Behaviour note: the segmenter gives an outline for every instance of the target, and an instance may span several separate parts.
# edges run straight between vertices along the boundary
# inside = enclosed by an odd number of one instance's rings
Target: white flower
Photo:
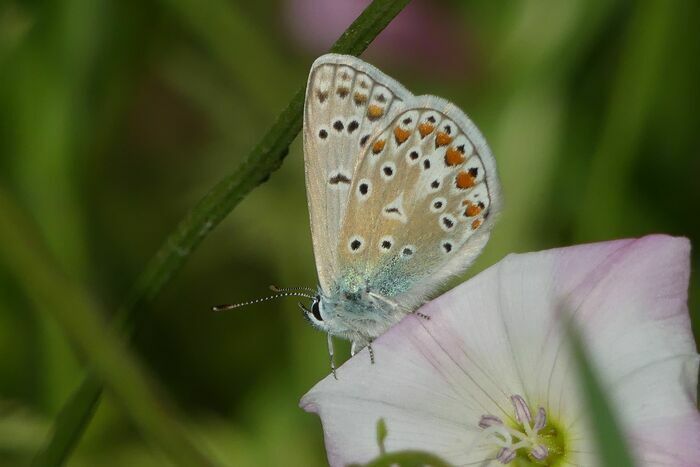
[[[302,398],[301,407],[321,415],[329,460],[334,466],[355,462],[367,462],[378,455],[375,433],[376,420],[383,417],[388,428],[386,451],[417,449],[432,452],[457,465],[519,464],[513,460],[540,465],[597,465],[596,447],[575,363],[571,355],[561,317],[563,302],[571,313],[616,414],[635,460],[641,465],[700,466],[700,418],[696,406],[698,359],[686,305],[689,274],[689,244],[686,239],[651,236],[636,240],[622,240],[511,256],[420,309],[432,319],[409,316],[373,343],[377,363],[372,365],[364,350],[338,369],[339,381],[327,377]]]

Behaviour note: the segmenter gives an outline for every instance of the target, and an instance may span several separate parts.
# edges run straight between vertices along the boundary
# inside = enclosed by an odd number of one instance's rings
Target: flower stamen
[[[538,461],[544,461],[549,455],[549,449],[542,442],[539,432],[546,426],[547,421],[546,410],[542,407],[538,408],[533,419],[532,411],[526,401],[520,395],[514,395],[510,398],[513,405],[515,418],[518,426],[512,427],[507,425],[497,416],[489,414],[481,416],[478,424],[483,430],[484,435],[500,448],[496,456],[497,460],[504,464],[510,463],[517,455],[518,450],[523,449],[528,456]]]

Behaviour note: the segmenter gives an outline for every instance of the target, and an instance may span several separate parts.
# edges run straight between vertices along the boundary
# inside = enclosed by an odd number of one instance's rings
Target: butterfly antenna
[[[316,291],[315,290],[309,287],[292,287],[280,288],[274,285],[269,285],[269,289],[274,292],[278,292],[299,291],[304,291],[308,292],[315,295]]]
[[[282,298],[292,296],[299,296],[310,299],[314,299],[314,296],[305,293],[299,292],[286,292],[280,293],[274,295],[253,300],[234,304],[226,304],[215,306],[211,309],[216,312],[229,310],[259,303],[279,298]]]

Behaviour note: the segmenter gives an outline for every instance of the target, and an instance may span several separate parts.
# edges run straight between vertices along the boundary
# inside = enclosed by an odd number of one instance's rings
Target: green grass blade
[[[614,467],[633,467],[634,464],[618,421],[613,412],[603,389],[598,375],[587,355],[581,337],[572,322],[568,325],[568,334],[575,361],[578,367],[580,381],[589,415],[593,432],[600,456],[600,465]]]
[[[63,274],[40,239],[37,230],[0,189],[0,217],[3,221],[0,225],[0,260],[25,288],[25,292],[37,307],[50,315],[80,353],[89,357],[95,371],[126,410],[143,435],[161,448],[175,465],[190,466],[204,466],[215,465],[198,447],[186,433],[163,394],[158,391],[118,336],[106,326],[102,319],[104,314],[84,290]],[[66,415],[85,418],[90,417],[89,413],[70,413]],[[63,437],[66,433],[58,432],[57,437]]]
[[[37,466],[45,466],[62,465],[66,460],[72,449],[77,444],[84,429],[76,430],[61,429],[64,427],[86,427],[93,415],[101,395],[101,385],[99,381],[92,373],[88,373],[76,391],[74,391],[63,410],[60,411],[54,423],[53,430],[50,434],[50,442],[39,451],[33,460],[32,465]],[[65,410],[69,406],[74,410]]]
[[[588,183],[577,221],[577,240],[589,241],[629,234],[625,227],[627,203],[622,194],[632,181],[634,161],[644,153],[639,150],[649,121],[654,111],[654,99],[663,100],[658,91],[663,88],[663,75],[668,45],[675,32],[680,10],[674,2],[656,1],[635,3],[635,12],[630,22],[625,46],[621,53],[622,59],[614,81],[601,135],[587,173]]]
[[[271,173],[280,167],[290,145],[301,129],[302,123],[304,92],[303,87],[295,95],[276,121],[237,169],[211,189],[189,213],[156,253],[135,285],[129,297],[119,312],[119,324],[129,334],[139,310],[157,296],[162,288],[182,266],[189,256],[216,225],[249,193],[256,187],[267,180]],[[99,400],[101,385],[91,371],[85,378],[78,390],[80,397],[72,396],[57,417],[51,438],[35,459],[35,465],[46,466],[57,466],[63,464],[82,435]],[[411,0],[374,0],[350,26],[332,47],[332,52],[359,55],[369,44]]]
[[[212,55],[222,64],[245,95],[256,96],[250,103],[257,109],[273,115],[279,108],[280,99],[286,99],[291,88],[287,88],[287,83],[281,82],[279,86],[270,88],[268,80],[260,80],[260,76],[287,76],[286,63],[281,51],[276,50],[264,28],[248,20],[240,4],[224,0],[209,0],[205,2],[194,0],[160,0],[161,4],[175,14],[181,23],[207,47]]]

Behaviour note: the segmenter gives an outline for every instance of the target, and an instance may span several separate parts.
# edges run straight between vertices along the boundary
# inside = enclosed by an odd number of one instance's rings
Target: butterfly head
[[[324,332],[339,336],[344,336],[352,331],[352,326],[348,322],[347,315],[342,311],[353,310],[357,308],[357,301],[362,299],[359,297],[351,297],[346,295],[334,293],[326,295],[320,290],[312,299],[311,303],[307,306],[300,302],[299,306],[303,312],[306,319],[316,328]]]
[[[313,297],[309,306],[298,303],[305,317],[315,328],[332,335],[352,340],[365,340],[375,337],[385,330],[388,324],[394,324],[392,319],[396,314],[388,312],[396,305],[369,290],[362,289],[353,291],[341,290],[326,295],[322,291]],[[392,323],[387,323],[388,319]]]
[[[328,323],[326,322],[329,317],[325,310],[324,302],[321,295],[317,294],[312,298],[312,302],[308,307],[300,302],[299,306],[303,313],[305,318],[314,326],[324,331],[327,331]]]

